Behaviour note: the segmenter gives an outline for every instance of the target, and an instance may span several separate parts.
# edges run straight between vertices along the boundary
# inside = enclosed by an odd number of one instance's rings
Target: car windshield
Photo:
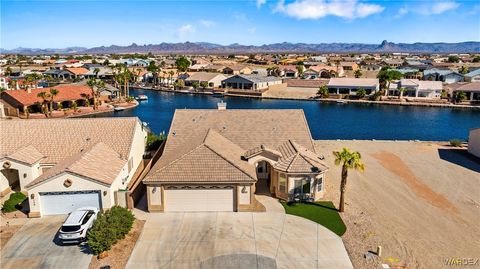
[[[80,225],[75,225],[73,226],[62,226],[61,229],[62,232],[74,232],[80,230]]]

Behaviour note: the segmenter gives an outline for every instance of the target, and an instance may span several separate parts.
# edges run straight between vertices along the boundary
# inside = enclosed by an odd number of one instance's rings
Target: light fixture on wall
[[[157,187],[153,187],[152,189],[152,193],[155,193],[157,191]]]
[[[246,186],[243,186],[241,192],[243,193],[247,193]]]
[[[24,173],[23,176],[25,179],[27,177],[27,173]]]
[[[107,195],[107,191],[103,191],[103,195],[106,196]]]

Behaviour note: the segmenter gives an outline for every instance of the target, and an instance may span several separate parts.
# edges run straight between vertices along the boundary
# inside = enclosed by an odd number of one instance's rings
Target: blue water
[[[135,109],[103,114],[101,116],[137,116],[143,121],[148,123],[150,128],[156,133],[168,131],[175,109],[189,108],[194,109],[215,109],[217,102],[223,99],[227,104],[227,109],[303,109],[306,115],[312,135],[314,139],[355,139],[416,140],[445,141],[454,138],[467,140],[469,128],[480,127],[480,111],[464,109],[429,107],[401,106],[370,104],[350,104],[322,103],[313,101],[274,100],[249,98],[229,97],[219,98],[210,96],[179,94],[162,92],[138,90],[131,90],[132,95],[144,94],[149,97],[149,101],[144,101]]]

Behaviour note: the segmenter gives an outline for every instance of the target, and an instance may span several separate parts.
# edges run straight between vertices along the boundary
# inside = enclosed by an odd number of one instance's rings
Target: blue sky
[[[478,1],[371,1],[349,0],[259,0],[245,1],[225,0],[195,1],[24,1],[1,0],[0,47],[8,49],[19,47],[48,48],[61,48],[71,46],[82,46],[89,47],[105,45],[154,44],[165,42],[201,41],[223,44],[239,43],[256,45],[280,42],[295,42],[318,43],[344,42],[379,43],[384,39],[394,42],[447,42],[480,41],[480,5]]]

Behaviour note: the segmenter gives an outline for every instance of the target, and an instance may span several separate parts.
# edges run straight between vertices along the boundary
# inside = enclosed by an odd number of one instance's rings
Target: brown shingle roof
[[[275,169],[289,173],[314,173],[327,170],[328,168],[320,158],[315,153],[296,143],[290,140],[285,143],[279,147],[279,151],[281,152],[283,157],[279,160],[275,166]]]
[[[156,169],[147,176],[145,182],[229,182],[254,182],[256,178],[255,168],[246,161],[242,160],[241,156],[244,150],[225,138],[215,131],[209,130],[206,135],[202,144],[199,145],[189,152],[181,156],[177,159],[169,163],[165,162],[165,159],[160,159],[158,165],[154,165]]]
[[[37,150],[34,146],[30,145],[28,145],[18,150],[7,156],[7,158],[8,158],[29,164],[29,165],[35,163],[45,157],[44,155]]]
[[[138,122],[138,118],[88,118],[66,119],[13,120],[7,121],[0,121],[0,140],[2,145],[0,148],[0,158],[14,154],[23,148],[30,145],[46,157],[40,162],[45,163],[57,163],[87,148],[100,142],[103,142],[124,158],[128,157],[133,139],[134,132]]]
[[[118,153],[105,144],[101,142],[94,145],[88,149],[78,153],[63,160],[27,185],[26,187],[30,188],[44,182],[53,177],[64,173],[68,173],[84,177],[97,182],[109,185],[115,180],[126,163],[126,161],[121,159]]]

